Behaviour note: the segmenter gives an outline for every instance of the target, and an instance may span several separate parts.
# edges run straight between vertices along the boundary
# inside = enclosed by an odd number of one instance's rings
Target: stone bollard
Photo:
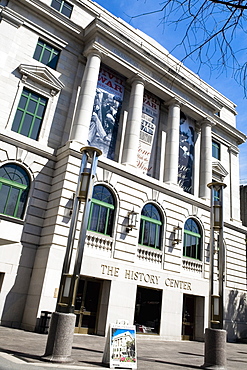
[[[54,312],[52,315],[51,322],[49,330],[45,353],[42,359],[46,361],[61,363],[72,362],[71,355],[74,333],[76,315],[69,313],[64,313]]]
[[[207,328],[205,332],[205,346],[204,361],[204,365],[201,367],[205,369],[209,369],[226,370],[226,331],[221,329],[215,329]]]

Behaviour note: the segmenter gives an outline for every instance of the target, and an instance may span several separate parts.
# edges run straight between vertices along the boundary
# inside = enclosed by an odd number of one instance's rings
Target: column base
[[[226,370],[226,331],[221,329],[215,329],[207,328],[205,332],[205,343],[204,364],[200,367],[205,369],[209,369]]]
[[[73,362],[71,355],[74,333],[76,315],[69,313],[64,313],[54,312],[52,315],[50,327],[48,335],[45,353],[41,360],[48,361],[58,363],[64,363]]]

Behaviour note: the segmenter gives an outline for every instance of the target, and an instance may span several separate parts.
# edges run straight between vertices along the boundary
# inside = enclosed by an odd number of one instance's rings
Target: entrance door
[[[182,331],[182,340],[194,340],[195,319],[195,296],[189,295],[184,295],[183,298],[183,302]]]
[[[96,324],[99,300],[101,288],[101,282],[97,281],[88,280],[80,279],[79,281],[76,299],[75,304],[75,310],[74,312],[76,315],[75,333],[90,334],[95,334],[96,328]]]

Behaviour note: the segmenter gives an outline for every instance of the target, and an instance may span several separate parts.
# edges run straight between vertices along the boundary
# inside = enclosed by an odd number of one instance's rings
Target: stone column
[[[175,184],[177,185],[178,175],[178,168],[179,148],[179,144],[180,122],[180,107],[181,105],[179,101],[173,99],[169,105],[168,120],[167,140],[166,143],[165,167],[164,181],[168,183]]]
[[[122,163],[131,166],[136,167],[137,163],[137,158],[139,143],[140,132],[142,112],[143,103],[144,87],[144,81],[141,77],[137,76],[132,81],[132,85],[130,99],[128,116],[127,123],[123,152]]]
[[[201,141],[200,164],[200,168],[199,191],[199,197],[206,199],[210,199],[210,190],[207,186],[212,180],[212,144],[211,129],[213,125],[208,118],[201,122]]]
[[[87,56],[87,61],[81,85],[80,92],[76,108],[76,111],[70,136],[70,140],[74,140],[79,142],[83,144],[87,144],[88,132],[92,114],[97,84],[101,61],[101,56],[99,52],[95,50],[90,52]]]

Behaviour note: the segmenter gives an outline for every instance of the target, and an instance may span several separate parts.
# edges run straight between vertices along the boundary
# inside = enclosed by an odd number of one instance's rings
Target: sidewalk
[[[102,363],[102,359],[106,338],[97,336],[75,334],[72,350],[73,363],[69,364],[53,364],[42,361],[40,357],[44,354],[47,340],[47,335],[41,334],[3,327],[0,326],[0,370],[27,370],[68,369],[87,370],[102,369],[106,368]],[[137,335],[137,364],[138,370],[150,369],[155,370],[178,370],[199,369],[204,362],[204,343],[198,342],[181,341],[175,342],[161,341],[159,337],[141,336]],[[247,344],[227,343],[227,370],[243,370],[247,369]]]

